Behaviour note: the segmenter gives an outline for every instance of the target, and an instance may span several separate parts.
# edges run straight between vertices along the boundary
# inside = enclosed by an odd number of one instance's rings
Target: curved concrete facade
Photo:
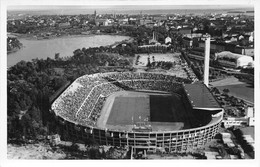
[[[67,131],[69,135],[83,141],[87,140],[88,138],[92,138],[101,145],[126,146],[132,146],[135,148],[140,148],[147,149],[153,151],[159,148],[164,148],[168,152],[182,152],[186,151],[190,148],[196,148],[203,145],[212,140],[219,130],[221,124],[222,118],[220,115],[218,118],[215,118],[214,122],[202,127],[190,129],[175,131],[153,132],[145,132],[123,131],[117,131],[113,130],[96,128],[92,127],[76,125],[75,123],[70,122],[66,121],[59,117],[60,122],[63,127]]]
[[[89,138],[91,138],[95,141],[101,145],[126,146],[130,146],[136,149],[137,148],[146,149],[151,151],[155,151],[158,149],[164,148],[166,152],[182,152],[196,147],[201,146],[213,139],[218,132],[222,121],[223,115],[223,109],[218,109],[212,117],[211,121],[206,125],[199,127],[188,129],[173,131],[145,131],[141,132],[133,131],[127,131],[106,129],[97,127],[87,123],[82,123],[82,121],[77,121],[77,119],[71,119],[67,116],[71,113],[65,114],[60,114],[60,109],[56,109],[59,107],[58,101],[55,101],[52,109],[61,125],[64,129],[71,137],[76,138],[80,140],[85,141]],[[174,76],[169,76],[170,78],[174,79]],[[104,74],[98,74],[99,77]],[[157,75],[164,75],[162,74],[154,74]],[[77,82],[77,79],[72,85]],[[117,75],[114,72],[113,75]],[[103,75],[109,75],[108,73]],[[178,83],[181,85],[183,83]],[[72,112],[74,115],[76,113]]]

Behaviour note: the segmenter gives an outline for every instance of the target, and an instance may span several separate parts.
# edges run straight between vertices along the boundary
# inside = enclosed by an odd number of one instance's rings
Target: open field
[[[150,62],[156,61],[155,62],[163,61],[166,62],[174,62],[179,63],[180,59],[179,58],[179,53],[174,53],[162,54],[158,53],[154,53],[152,54],[138,54],[135,56],[140,55],[140,57],[137,64],[134,64],[137,66],[135,66],[136,68],[141,67],[146,67],[146,66],[148,62],[148,57],[150,57]],[[154,56],[154,60],[153,58]]]
[[[250,84],[244,83],[240,81],[236,78],[235,77],[231,77],[219,81],[213,82],[212,82],[209,84],[217,88],[221,91],[223,91],[223,89],[229,89],[229,95],[231,95],[244,100],[248,101],[252,103],[254,103],[254,86],[253,88]]]
[[[180,55],[180,53],[164,53],[166,54],[158,53],[154,53],[152,54],[136,54],[134,59],[133,62],[133,67],[138,70],[146,70],[147,68],[146,66],[148,62],[148,57],[150,57],[150,62],[157,62],[161,61],[168,62],[175,62],[175,66],[174,66],[168,70],[166,70],[159,68],[152,68],[147,72],[159,73],[163,73],[169,75],[174,75],[178,77],[180,77],[187,78],[187,74],[184,70],[180,62],[181,62]],[[138,60],[137,62],[137,57],[138,55],[140,56]],[[154,60],[153,58],[154,56]]]
[[[234,85],[219,86],[215,87],[217,88],[221,91],[223,91],[223,89],[229,89],[229,95],[231,95],[238,98],[248,101],[252,103],[254,103],[254,88],[247,84],[238,84]]]
[[[124,91],[114,94],[107,99],[105,104],[102,110],[102,113],[97,125],[101,128],[105,128],[121,130],[132,130],[134,124],[138,122],[145,122],[151,125],[153,131],[164,131],[177,130],[182,129],[185,125],[185,128],[190,127],[189,122],[186,116],[187,112],[184,107],[179,95],[173,95],[162,92],[135,92]]]

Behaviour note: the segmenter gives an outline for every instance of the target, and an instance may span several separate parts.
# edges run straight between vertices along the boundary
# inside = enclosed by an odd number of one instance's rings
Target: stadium
[[[196,148],[210,141],[218,132],[223,116],[223,110],[219,105],[206,86],[200,83],[193,83],[188,79],[159,73],[115,72],[110,73],[99,73],[91,75],[85,75],[75,80],[52,104],[51,109],[55,114],[59,122],[64,129],[71,137],[84,141],[92,139],[101,145],[126,146],[132,147],[133,150],[142,149],[149,151],[154,152],[158,149],[163,149],[167,152],[184,152],[190,149]]]

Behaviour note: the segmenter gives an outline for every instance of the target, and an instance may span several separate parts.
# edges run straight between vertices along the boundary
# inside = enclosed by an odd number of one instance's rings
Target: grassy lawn
[[[219,86],[215,87],[217,88],[221,91],[226,88],[230,90],[229,95],[230,95],[240,98],[244,99],[251,102],[254,102],[254,88],[247,84],[236,84],[238,85],[233,85]]]

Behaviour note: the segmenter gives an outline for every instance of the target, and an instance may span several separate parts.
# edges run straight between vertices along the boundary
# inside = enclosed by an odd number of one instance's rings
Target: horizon
[[[11,14],[17,14],[42,15],[73,15],[88,14],[92,14],[95,10],[99,14],[115,14],[113,13],[122,14],[130,14],[130,15],[138,13],[142,11],[143,14],[177,14],[175,13],[184,14],[193,14],[214,13],[225,13],[228,11],[234,11],[236,10],[245,12],[246,11],[254,11],[254,6],[248,5],[237,5],[233,6],[229,5],[167,5],[169,6],[163,5],[152,6],[150,5],[114,5],[106,6],[108,5],[77,6],[79,5],[73,6],[50,5],[48,6],[30,6],[8,6],[7,11],[8,15]]]
[[[194,10],[198,9],[209,10],[221,10],[226,9],[224,10],[231,9],[247,9],[254,10],[254,6],[252,5],[201,5],[155,5],[157,6],[149,5],[92,5],[86,6],[88,5],[83,6],[77,5],[10,5],[12,6],[7,6],[7,11],[22,11],[47,10],[57,10],[61,9],[65,10],[70,9],[76,9],[80,10],[87,9],[103,9],[124,10],[164,10],[162,9],[168,10],[172,9],[177,10],[184,10],[182,9],[189,10]]]

